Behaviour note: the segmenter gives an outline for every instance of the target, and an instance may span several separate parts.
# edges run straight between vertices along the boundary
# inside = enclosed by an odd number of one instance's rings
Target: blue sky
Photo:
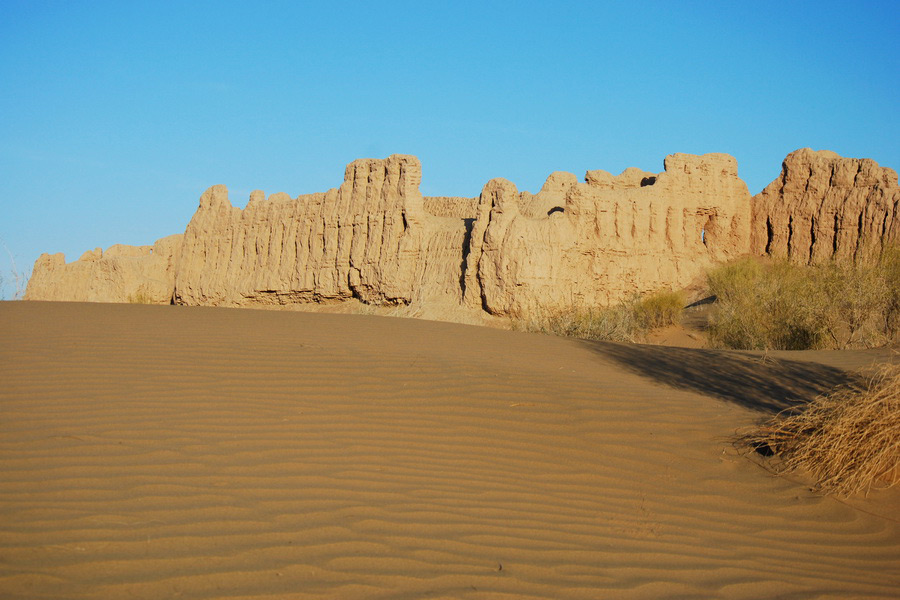
[[[71,262],[87,249],[121,243],[140,245],[184,230],[205,188],[224,182],[235,205],[244,206],[251,189],[297,194],[324,191],[340,184],[345,164],[356,158],[415,153],[423,163],[423,194],[476,196],[489,178],[506,177],[523,190],[536,191],[551,171],[601,169],[617,173],[630,165],[659,172],[666,153],[725,152],[737,157],[740,173],[754,194],[778,175],[784,155],[798,148],[830,149],[846,156],[873,158],[885,167],[900,168],[900,36],[900,2],[493,2],[53,2],[0,0],[0,237],[21,271],[28,271],[40,252],[64,252]],[[0,273],[10,280],[7,250],[0,249]]]

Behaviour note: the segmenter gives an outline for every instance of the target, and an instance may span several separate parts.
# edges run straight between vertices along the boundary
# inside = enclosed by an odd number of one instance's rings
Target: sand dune
[[[784,354],[763,360],[748,354],[597,343],[450,324],[378,317],[181,307],[0,302],[0,596],[7,598],[664,598],[891,598],[900,587],[900,495],[894,490],[847,502],[812,495],[802,481],[777,478],[731,449],[729,435],[771,411],[848,379],[842,368],[885,359],[886,354]]]

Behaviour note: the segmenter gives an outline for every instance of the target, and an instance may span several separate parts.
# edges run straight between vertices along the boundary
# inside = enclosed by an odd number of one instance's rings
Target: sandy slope
[[[0,597],[7,598],[728,598],[893,597],[900,583],[900,494],[886,491],[862,505],[886,517],[811,494],[802,483],[773,477],[754,463],[735,455],[726,439],[734,430],[797,397],[807,397],[845,378],[838,354],[821,364],[795,361],[793,355],[764,360],[736,353],[592,343],[450,324],[374,317],[203,308],[0,302]]]

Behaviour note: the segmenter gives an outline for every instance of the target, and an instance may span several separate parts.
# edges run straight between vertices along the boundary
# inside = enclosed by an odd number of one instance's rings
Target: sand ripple
[[[726,598],[893,597],[900,588],[900,524],[809,493],[802,483],[778,479],[732,452],[726,437],[759,416],[752,403],[691,387],[683,374],[673,386],[620,363],[637,350],[598,349],[576,341],[455,325],[374,317],[198,308],[3,302],[0,306],[0,469],[0,591],[4,598]],[[900,506],[890,493],[875,501],[883,514]]]

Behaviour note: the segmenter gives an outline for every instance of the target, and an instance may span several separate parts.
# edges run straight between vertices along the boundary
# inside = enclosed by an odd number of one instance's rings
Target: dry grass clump
[[[887,336],[891,339],[900,339],[900,246],[884,252],[879,263],[881,273],[884,278],[884,284],[888,290],[885,300],[885,329]]]
[[[641,341],[651,329],[679,323],[681,319],[684,302],[682,293],[667,291],[661,291],[642,298],[637,296],[619,305],[608,307],[572,307],[561,310],[536,312],[513,320],[512,325],[515,330],[548,333],[563,336],[606,341],[629,342]]]
[[[823,324],[817,317],[820,293],[804,268],[786,263],[764,264],[751,258],[746,258],[714,270],[708,274],[709,292],[717,297],[717,309],[711,320],[708,333],[712,346],[755,350],[778,349],[796,350],[820,347],[825,336]]]
[[[796,350],[826,348],[874,347],[884,345],[900,337],[900,249],[886,250],[877,264],[857,266],[839,263],[809,266],[780,262],[764,262],[748,258],[717,268],[708,274],[709,292],[717,297],[717,310],[710,323],[709,338],[712,345],[727,348],[764,350],[771,349]]]
[[[144,286],[140,286],[134,293],[127,295],[127,302],[134,304],[154,304],[153,299],[149,291]]]
[[[631,311],[624,304],[615,307],[603,308],[592,307],[538,312],[514,319],[511,324],[513,329],[522,331],[546,333],[567,337],[624,342],[635,342],[638,335],[638,327]]]
[[[887,365],[870,377],[862,388],[843,388],[829,395],[819,397],[794,414],[780,414],[743,439],[745,444],[765,454],[773,453],[781,458],[779,469],[783,473],[804,469],[814,478],[816,490],[828,494],[847,496],[861,492],[867,495],[872,488],[888,488],[900,483],[900,365]]]
[[[635,302],[632,308],[635,318],[643,330],[648,330],[671,325],[676,325],[681,322],[682,312],[685,305],[685,298],[684,293],[664,290],[639,299]]]

